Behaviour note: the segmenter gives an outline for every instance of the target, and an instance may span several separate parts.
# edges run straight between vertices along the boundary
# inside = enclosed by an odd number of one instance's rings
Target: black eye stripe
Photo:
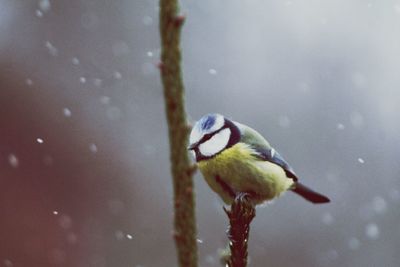
[[[198,143],[201,144],[209,140],[210,139],[216,134],[227,128],[230,128],[226,125],[223,126],[223,127],[218,130],[208,134],[205,134]]]
[[[193,149],[195,153],[197,162],[209,159],[215,156],[215,155],[210,156],[206,156],[202,155],[200,151],[198,146],[203,143],[210,139],[212,136],[221,131],[225,129],[230,129],[230,134],[228,143],[225,148],[227,148],[231,147],[240,141],[241,135],[239,128],[231,121],[225,118],[225,122],[223,127],[216,131],[215,132],[204,135],[196,144]]]

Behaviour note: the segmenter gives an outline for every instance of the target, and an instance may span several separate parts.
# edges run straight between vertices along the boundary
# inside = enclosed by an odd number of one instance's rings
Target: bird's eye
[[[210,139],[217,134],[226,129],[227,128],[223,128],[219,130],[211,133],[206,134],[202,137],[200,142],[198,143],[203,143]]]
[[[202,139],[202,142],[204,142],[210,139],[214,134],[215,133],[208,133],[210,134],[205,134]]]

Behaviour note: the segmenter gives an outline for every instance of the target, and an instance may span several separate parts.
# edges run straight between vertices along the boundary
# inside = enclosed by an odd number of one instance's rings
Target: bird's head
[[[221,152],[225,149],[237,143],[240,138],[239,128],[230,120],[219,114],[207,114],[195,123],[190,134],[188,149],[193,151],[195,153],[196,161],[198,161],[211,158]]]

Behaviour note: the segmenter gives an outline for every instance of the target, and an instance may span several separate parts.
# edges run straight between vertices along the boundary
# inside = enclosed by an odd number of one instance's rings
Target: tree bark
[[[161,39],[161,61],[159,65],[164,92],[166,114],[169,134],[171,170],[173,179],[174,199],[174,235],[178,258],[179,267],[197,267],[196,219],[195,221],[195,206],[193,184],[193,176],[195,169],[189,158],[187,148],[187,141],[190,128],[187,123],[184,101],[184,87],[182,78],[181,61],[180,40],[181,30],[185,17],[178,14],[179,8],[177,0],[160,0],[159,26]]]

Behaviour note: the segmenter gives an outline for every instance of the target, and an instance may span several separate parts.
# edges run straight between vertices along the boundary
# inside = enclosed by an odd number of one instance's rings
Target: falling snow
[[[98,152],[98,148],[97,148],[96,144],[93,143],[89,145],[89,150],[93,153],[97,153]]]
[[[80,63],[80,61],[77,57],[73,57],[75,58],[71,58],[73,59],[71,60],[73,65],[79,65]]]
[[[116,79],[121,79],[122,78],[122,74],[120,72],[116,71],[113,73],[113,77]]]
[[[33,85],[33,81],[32,80],[28,78],[29,79],[26,79],[25,83],[27,84],[25,85],[32,86]]]
[[[52,56],[57,56],[58,54],[58,50],[50,41],[46,41],[45,44],[46,49],[47,47],[48,53]]]
[[[329,212],[325,212],[327,213],[324,213],[322,219],[323,223],[327,225],[331,225],[333,222],[333,217]]]
[[[39,8],[44,12],[48,12],[50,10],[51,6],[50,1],[48,0],[40,0],[39,3]]]
[[[6,258],[3,262],[4,267],[13,267],[14,266],[11,260],[7,259]]]
[[[209,70],[209,74],[214,75],[218,74],[217,73],[217,70],[216,70],[212,68],[210,69]]]
[[[37,9],[35,12],[36,16],[40,18],[43,17],[43,12],[41,10]]]
[[[380,196],[375,196],[373,200],[372,205],[373,210],[378,214],[382,214],[386,212],[387,208],[387,206],[386,202],[384,198]]]
[[[338,123],[336,127],[338,130],[344,130],[345,129],[345,125],[341,123]]]
[[[8,157],[8,161],[10,165],[14,168],[17,168],[19,165],[19,161],[16,155],[14,154],[10,154]]]
[[[271,29],[263,27],[259,29],[253,28],[268,24],[258,22],[263,19],[264,13],[258,11],[262,2],[258,1],[256,9],[252,11],[251,6],[256,1],[249,1],[236,7],[234,2],[231,9],[239,14],[251,14],[254,19],[240,21],[240,23],[234,22],[224,34],[227,40],[236,40],[228,43],[213,42],[211,55],[221,55],[226,56],[228,52],[234,52],[222,69],[219,70],[220,62],[216,62],[216,58],[192,53],[184,53],[186,62],[200,62],[203,74],[209,75],[211,83],[217,79],[223,81],[218,86],[224,85],[226,88],[201,87],[198,80],[193,74],[193,64],[184,64],[185,79],[189,92],[188,96],[193,114],[198,114],[200,109],[204,109],[204,97],[192,92],[192,88],[202,88],[207,97],[217,90],[219,98],[223,92],[227,92],[233,87],[235,94],[229,95],[232,99],[232,103],[239,103],[241,99],[236,88],[243,87],[248,97],[248,101],[252,102],[264,119],[253,118],[252,125],[269,139],[281,147],[288,159],[296,160],[299,156],[307,154],[299,148],[309,148],[308,158],[303,159],[306,164],[297,163],[299,170],[299,174],[304,173],[305,179],[312,179],[313,175],[307,176],[308,163],[316,161],[312,157],[316,155],[314,150],[322,147],[324,151],[334,151],[338,144],[349,149],[347,154],[354,169],[348,168],[347,164],[340,164],[344,157],[340,157],[339,162],[334,162],[338,158],[330,152],[326,166],[319,164],[313,172],[321,174],[319,178],[325,181],[326,188],[323,190],[324,181],[314,185],[312,180],[308,181],[312,187],[334,198],[339,199],[348,204],[345,208],[337,202],[320,209],[313,207],[317,220],[303,225],[296,224],[293,229],[287,227],[289,232],[304,228],[305,234],[313,225],[320,228],[315,233],[327,239],[321,238],[321,246],[314,250],[310,246],[310,263],[320,256],[324,257],[329,263],[320,266],[337,266],[339,262],[332,263],[340,257],[340,263],[347,267],[349,262],[363,261],[367,262],[369,254],[376,255],[370,251],[387,244],[390,249],[400,235],[400,229],[396,223],[396,213],[400,205],[400,188],[396,183],[396,168],[390,168],[396,157],[392,157],[398,135],[395,120],[397,112],[396,95],[396,68],[392,68],[397,64],[393,58],[397,47],[393,46],[399,37],[391,36],[390,26],[394,25],[400,18],[400,3],[394,3],[387,5],[383,5],[377,1],[373,2],[367,1],[358,6],[354,3],[348,6],[360,8],[364,12],[358,12],[357,17],[366,14],[375,18],[371,23],[373,29],[384,29],[379,35],[384,42],[376,42],[374,35],[370,35],[370,27],[363,25],[361,16],[359,20],[349,19],[333,15],[342,8],[337,5],[327,13],[322,9],[314,14],[310,19],[305,16],[309,10],[318,10],[319,7],[311,9],[312,4],[299,5],[298,1],[286,1],[281,2],[276,12],[283,12],[291,18],[285,22],[289,29],[296,31],[300,29],[299,33],[293,32],[301,45],[284,47],[278,42],[268,42],[268,51],[276,51],[280,59],[265,57],[264,37],[278,41],[283,33],[275,33],[259,35],[260,32]],[[11,28],[4,33],[12,32],[17,38],[5,38],[5,47],[14,48],[6,50],[16,54],[14,58],[10,55],[13,70],[17,70],[15,77],[6,81],[4,88],[8,87],[8,82],[14,92],[10,94],[16,109],[7,111],[5,118],[9,120],[9,128],[2,129],[10,132],[5,134],[11,138],[5,140],[3,159],[4,170],[10,174],[10,187],[6,186],[5,190],[11,190],[18,185],[24,172],[36,179],[34,185],[57,197],[57,189],[72,188],[70,184],[48,187],[54,183],[47,184],[46,173],[52,178],[62,179],[51,175],[65,174],[65,183],[70,183],[73,179],[78,178],[80,183],[73,182],[72,185],[82,185],[86,188],[92,182],[101,183],[105,180],[101,175],[114,178],[113,174],[117,174],[114,180],[118,190],[110,188],[109,197],[102,210],[94,207],[84,210],[90,212],[82,216],[80,209],[73,213],[80,216],[66,214],[67,210],[64,201],[71,201],[57,198],[55,202],[46,202],[47,210],[45,216],[51,217],[51,222],[58,232],[54,238],[62,238],[61,243],[54,242],[54,246],[45,249],[45,259],[53,266],[63,266],[73,260],[73,255],[64,245],[72,246],[82,242],[84,246],[91,237],[88,233],[96,233],[95,238],[103,234],[102,238],[107,242],[107,238],[119,245],[121,249],[126,250],[122,246],[132,246],[143,241],[135,234],[130,234],[125,231],[126,224],[115,226],[125,229],[108,232],[95,231],[81,232],[87,222],[86,218],[99,218],[100,213],[88,214],[92,212],[101,212],[105,210],[106,214],[119,220],[132,208],[132,200],[139,200],[141,193],[133,199],[129,191],[120,191],[124,194],[114,194],[120,190],[117,177],[132,177],[132,183],[146,185],[140,181],[145,177],[157,177],[152,173],[130,176],[123,173],[126,168],[121,165],[121,161],[115,161],[120,171],[116,171],[111,168],[102,173],[103,167],[87,163],[86,158],[106,161],[110,155],[128,159],[126,163],[135,170],[134,162],[148,162],[156,156],[163,155],[167,146],[164,141],[159,143],[160,135],[156,127],[165,127],[157,121],[143,123],[149,112],[156,114],[160,113],[160,104],[158,100],[162,97],[158,82],[158,72],[155,65],[160,56],[159,44],[151,38],[147,38],[158,25],[157,10],[154,4],[146,5],[146,10],[122,11],[122,8],[111,8],[122,13],[117,16],[105,21],[103,16],[108,10],[96,7],[95,1],[92,3],[78,4],[79,8],[74,9],[70,7],[65,9],[70,20],[74,22],[74,27],[70,27],[57,17],[64,11],[58,2],[51,0],[37,0],[27,6],[27,10],[15,12],[6,8],[13,5],[19,8],[23,8],[23,4],[5,4],[3,26]],[[317,53],[306,53],[309,59],[301,61],[304,66],[304,70],[294,70],[292,53],[297,61],[303,51],[297,49],[309,44],[310,40],[322,45]],[[368,47],[361,48],[360,53],[346,53],[346,62],[342,63],[344,47],[355,43],[372,44],[377,47],[378,54],[372,53]],[[371,184],[377,178],[369,176],[371,169],[384,171],[379,178],[383,185],[392,185],[385,187],[357,187],[362,179],[364,185]],[[113,141],[125,142],[127,151],[118,151],[119,155],[111,155],[114,150],[104,137],[113,132]],[[304,135],[304,127],[296,127],[311,124],[328,126],[310,130],[316,135],[325,137],[315,139],[315,143],[311,148],[306,144],[313,140],[313,136]],[[0,257],[0,266],[9,267],[20,266],[20,259],[11,254]],[[106,267],[106,261],[103,256],[91,255],[87,260],[89,265]],[[203,264],[217,266],[219,258],[214,254],[201,259]],[[185,26],[186,36],[201,36],[192,33],[198,20],[192,20]],[[303,136],[304,144],[298,145],[299,140],[290,136],[281,136],[281,133],[294,135],[297,130]],[[350,31],[356,29],[359,34],[351,35],[339,28],[350,24],[355,26]],[[84,175],[70,174],[68,167],[77,165]],[[247,29],[254,29],[245,33],[250,36],[244,40],[233,34]],[[221,204],[220,200],[210,201],[211,208],[214,213],[214,206],[221,212]],[[236,111],[222,106],[221,112],[225,112],[234,118]],[[249,111],[240,115],[243,123],[247,123],[244,118],[258,113]],[[205,6],[201,8],[201,14],[207,12],[220,5],[214,3],[212,8]],[[343,44],[339,47],[332,45],[331,39],[344,40]],[[217,28],[210,28],[210,20],[203,20],[204,28],[221,31]],[[189,49],[199,45],[189,38],[186,43]],[[137,157],[125,156],[133,151],[144,157],[139,161]],[[20,129],[34,129],[25,136],[16,131]],[[345,69],[332,68],[332,62],[324,62],[333,58],[336,66],[345,66]],[[11,83],[13,79],[17,80],[17,84],[23,88],[17,91]],[[267,249],[254,240],[254,248],[263,250]],[[158,102],[146,104],[142,98],[156,99]],[[25,239],[27,249],[33,246],[28,235]],[[10,14],[13,19],[10,23],[11,27],[7,26],[6,17]],[[104,34],[105,43],[97,44],[100,35]],[[321,31],[335,34],[328,38],[324,35],[320,35]],[[28,21],[17,18],[18,14],[25,14]],[[103,225],[94,223],[93,229],[97,228],[103,230]],[[378,252],[385,256],[390,256],[390,251],[385,253],[383,249]],[[268,127],[266,123],[267,118],[272,119],[272,126]],[[145,134],[148,130],[159,134],[154,136]],[[261,48],[261,54],[255,50],[249,49],[249,43],[251,48]],[[140,141],[127,139],[132,138],[147,137]],[[289,55],[285,55],[284,50],[294,50]],[[271,201],[259,206],[271,205],[276,201]],[[65,190],[59,197],[70,195]],[[251,51],[241,55],[235,51]],[[293,79],[286,79],[285,74],[290,74]],[[164,192],[172,194],[170,186]],[[62,126],[57,131],[49,132],[58,126]],[[194,9],[189,11],[197,15],[198,10]],[[120,23],[115,25],[109,25],[109,21]],[[18,61],[22,62],[22,69],[17,66]],[[21,141],[18,145],[14,142],[18,137]],[[203,239],[196,239],[197,243],[202,244]],[[134,262],[132,266],[144,267]],[[129,98],[122,94],[129,91]],[[377,64],[364,64],[370,62],[374,62],[378,60]],[[324,142],[331,139],[333,135],[334,142]],[[391,260],[385,260],[383,256],[381,260],[387,263]],[[280,229],[279,224],[275,224],[276,230]],[[214,18],[212,22],[219,20],[219,16]],[[134,119],[144,117],[141,122]],[[98,142],[101,154],[96,144],[91,142]],[[62,166],[67,167],[66,171],[62,171]],[[144,166],[143,170],[153,170]],[[104,184],[99,184],[99,189],[103,188]],[[252,259],[257,260],[257,252]],[[308,28],[305,34],[300,31]],[[26,114],[32,111],[39,111],[31,114]],[[27,188],[25,192],[35,189]],[[164,194],[153,194],[158,197]],[[347,64],[349,60],[355,64]],[[133,1],[130,5],[136,7]],[[18,32],[18,27],[24,30]],[[259,95],[256,100],[253,95]],[[115,147],[125,147],[119,144]],[[379,153],[385,150],[389,153]],[[140,17],[128,16],[132,14]],[[235,77],[239,73],[242,77]],[[92,204],[90,200],[86,206]],[[260,218],[264,211],[260,211]],[[273,209],[280,208],[274,205]],[[293,226],[290,221],[286,223]],[[382,17],[383,12],[388,12]],[[344,36],[349,38],[339,39]],[[100,131],[106,131],[106,135]],[[292,196],[288,196],[288,202]],[[316,235],[315,240],[320,239]],[[334,90],[340,88],[339,92]],[[300,109],[301,113],[296,114]],[[329,51],[329,55],[324,54]],[[262,123],[257,125],[257,121]],[[74,145],[78,147],[68,147]],[[67,162],[72,159],[72,163]],[[81,200],[90,196],[85,196]],[[60,210],[51,210],[55,208]]]
[[[70,109],[68,108],[64,108],[63,111],[64,116],[67,117],[71,117],[72,113]]]
[[[366,235],[369,239],[374,240],[378,239],[380,234],[380,231],[378,226],[374,223],[370,223],[366,226],[365,231]]]

